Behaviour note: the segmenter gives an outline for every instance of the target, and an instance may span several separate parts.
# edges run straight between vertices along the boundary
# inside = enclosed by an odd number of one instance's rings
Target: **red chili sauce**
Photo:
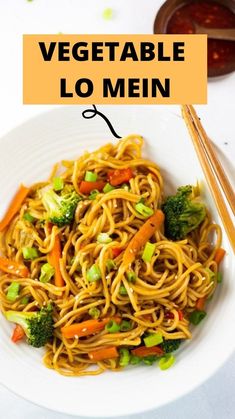
[[[172,34],[193,34],[195,31],[193,21],[204,27],[213,28],[235,28],[235,15],[231,10],[215,1],[195,0],[177,9],[171,17],[167,25],[167,33]],[[231,71],[235,70],[235,41],[208,39],[208,70],[209,76],[224,74]]]

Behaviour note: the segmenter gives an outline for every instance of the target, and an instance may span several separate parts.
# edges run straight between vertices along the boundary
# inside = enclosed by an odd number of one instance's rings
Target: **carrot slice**
[[[29,272],[28,268],[24,265],[12,260],[2,257],[0,257],[0,270],[2,270],[4,272],[9,273],[18,277],[23,277],[21,278],[27,277],[29,276]]]
[[[28,188],[23,185],[22,184],[12,200],[6,212],[6,213],[0,223],[0,231],[2,231],[8,226],[12,219],[16,214],[19,210],[24,200],[28,194],[30,190],[29,188]]]
[[[195,306],[197,310],[201,311],[204,310],[205,305],[206,301],[206,297],[201,297],[203,298],[199,298],[197,301]]]
[[[23,329],[20,325],[16,325],[13,332],[11,339],[11,340],[15,343],[20,340],[25,336],[25,333]]]
[[[149,347],[142,346],[131,350],[131,353],[134,355],[141,357],[149,356],[150,355],[158,355],[160,356],[164,354],[164,351],[159,346]]]
[[[104,318],[100,320],[93,319],[81,322],[82,323],[75,323],[68,326],[65,326],[61,328],[62,335],[66,338],[72,338],[76,336],[78,337],[87,336],[98,332],[104,329],[105,325],[109,323],[110,320],[115,320],[115,322],[119,323],[121,322],[121,318],[117,317],[112,317],[114,318]]]
[[[161,210],[157,210],[151,217],[149,217],[147,221],[143,224],[139,230],[134,236],[129,243],[124,253],[123,258],[123,263],[124,265],[128,265],[132,263],[135,258],[136,255],[144,244],[148,241],[157,229],[159,229],[164,221],[164,214]]]
[[[220,263],[223,259],[226,253],[226,252],[223,248],[219,248],[219,250],[218,248],[215,254],[214,260],[217,264],[218,266]]]
[[[111,359],[119,357],[119,354],[116,347],[106,347],[108,348],[103,348],[98,350],[89,352],[88,355],[90,359],[96,362],[101,361],[107,359]]]
[[[101,180],[99,180],[94,182],[86,181],[81,181],[79,189],[80,193],[87,195],[88,194],[92,191],[95,190],[102,191],[105,185],[105,182]]]
[[[54,246],[51,252],[49,253],[48,258],[49,263],[53,266],[55,270],[54,281],[55,286],[59,287],[63,287],[64,285],[64,280],[61,273],[59,261],[61,257],[61,245],[59,235],[56,235],[55,240]]]
[[[113,257],[116,258],[121,252],[122,254],[123,249],[121,248],[112,248]]]
[[[115,169],[114,171],[110,171],[108,174],[108,178],[109,182],[112,186],[117,186],[129,181],[130,179],[134,177],[133,171],[129,168],[125,168],[127,169]]]

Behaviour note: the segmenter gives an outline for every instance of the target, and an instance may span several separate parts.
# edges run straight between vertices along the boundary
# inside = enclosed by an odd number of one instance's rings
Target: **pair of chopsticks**
[[[235,227],[227,207],[227,203],[229,205],[234,215],[235,215],[235,193],[219,161],[216,156],[209,139],[192,105],[182,105],[182,114],[192,139],[193,144],[201,165],[209,187],[226,232],[233,250],[235,254]],[[228,202],[226,203],[220,188],[221,187]]]

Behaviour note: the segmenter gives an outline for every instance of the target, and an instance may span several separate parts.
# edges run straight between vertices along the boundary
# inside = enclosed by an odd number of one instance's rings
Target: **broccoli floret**
[[[52,305],[48,303],[48,306],[41,308],[41,310],[37,312],[25,312],[11,311],[7,311],[5,315],[8,320],[17,324],[22,327],[26,335],[28,344],[34,347],[38,348],[43,346],[50,341],[53,335],[53,327],[54,323],[52,315]]]
[[[179,347],[182,341],[181,339],[177,339],[169,340],[164,339],[162,343],[159,346],[163,349],[165,353],[170,353],[177,350]]]
[[[44,206],[47,211],[48,215],[48,219],[54,224],[58,225],[60,227],[69,224],[73,221],[75,211],[78,203],[81,198],[75,191],[65,194],[60,196],[52,190],[46,190],[42,195],[42,201]]]
[[[162,207],[163,211],[165,215],[165,236],[173,240],[180,240],[186,237],[188,233],[197,228],[199,224],[203,221],[206,215],[206,208],[204,204],[200,201],[198,197],[193,197],[193,187],[189,185],[181,187],[179,189],[178,187],[176,195],[168,197]]]

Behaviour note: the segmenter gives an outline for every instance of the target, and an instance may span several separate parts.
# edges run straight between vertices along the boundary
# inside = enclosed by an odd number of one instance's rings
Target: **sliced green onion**
[[[157,356],[155,355],[150,355],[148,356],[147,356],[143,358],[143,362],[147,365],[151,366],[157,359]]]
[[[88,314],[89,312],[89,314],[92,318],[97,319],[100,317],[100,313],[101,313],[99,309],[95,307],[91,307],[93,308],[90,308]]]
[[[115,189],[115,187],[108,183],[104,186],[103,191],[105,193],[106,193],[110,192]]]
[[[223,279],[222,276],[221,272],[217,272],[216,279],[217,279],[217,283],[221,283]]]
[[[101,279],[101,273],[100,268],[96,265],[95,264],[91,266],[87,272],[87,279],[89,282],[93,282],[97,281]]]
[[[160,359],[158,364],[161,370],[166,370],[170,368],[175,362],[175,357],[171,354],[167,354]]]
[[[108,20],[112,19],[113,17],[113,9],[111,8],[108,8],[104,9],[104,10],[102,14],[103,18],[103,19]]]
[[[117,265],[116,265],[115,261],[111,260],[113,259],[108,259],[106,262],[106,267],[108,271],[109,272],[115,269],[116,269]]]
[[[120,325],[120,331],[124,332],[127,331],[131,330],[132,329],[132,325],[131,325],[130,321],[124,320],[123,319]]]
[[[157,345],[163,342],[163,337],[161,333],[160,332],[156,332],[156,333],[151,334],[148,336],[144,338],[144,342],[146,347],[152,347]]]
[[[93,172],[89,171],[86,171],[85,176],[85,181],[90,182],[95,182],[97,179],[97,174]]]
[[[143,261],[148,262],[150,262],[155,251],[156,246],[157,245],[149,242],[147,242],[144,249],[142,256]]]
[[[105,327],[106,330],[110,333],[118,333],[120,331],[120,327],[114,320],[110,320],[106,326]]]
[[[130,362],[130,364],[135,365],[139,364],[142,360],[142,358],[135,355],[131,355]]]
[[[130,190],[130,186],[128,184],[124,183],[123,185],[122,183],[121,189],[123,189],[129,192]]]
[[[128,295],[127,291],[124,285],[121,285],[119,289],[119,294],[123,296]]]
[[[138,202],[135,206],[136,211],[142,215],[146,218],[150,217],[152,214],[153,216],[154,210],[140,202]]]
[[[209,275],[210,280],[213,280],[215,276],[215,273],[209,268],[205,268],[205,270]]]
[[[55,177],[53,180],[53,187],[54,191],[61,191],[64,187],[64,182],[62,178],[60,177]]]
[[[7,296],[6,297],[8,301],[14,302],[19,295],[20,285],[18,282],[12,282],[9,287],[7,292]]]
[[[46,263],[41,266],[41,271],[40,276],[39,278],[40,282],[45,283],[49,282],[52,277],[54,276],[55,272],[55,270],[53,266],[48,263]]]
[[[96,189],[92,190],[88,198],[90,200],[95,200],[97,196],[100,192]]]
[[[38,257],[39,257],[38,250],[36,248],[32,247],[33,248],[27,247],[23,247],[22,250],[23,256],[25,260],[32,260]]]
[[[127,366],[129,364],[131,357],[131,356],[127,348],[120,348],[119,351],[120,356],[119,363],[120,366],[123,367]]]
[[[21,300],[20,302],[22,303],[20,304],[27,305],[29,301],[29,297],[28,296],[24,296]]]
[[[110,236],[106,233],[99,233],[97,237],[97,241],[102,244],[107,244],[111,242],[112,242],[112,240]]]
[[[206,312],[204,311],[196,310],[191,313],[189,318],[190,322],[194,325],[198,325],[206,316]]]
[[[137,276],[134,271],[128,271],[127,274],[127,280],[130,282],[135,283]]]
[[[35,219],[30,213],[27,212],[23,214],[25,215],[23,216],[24,220],[29,221],[27,222],[33,223]]]

